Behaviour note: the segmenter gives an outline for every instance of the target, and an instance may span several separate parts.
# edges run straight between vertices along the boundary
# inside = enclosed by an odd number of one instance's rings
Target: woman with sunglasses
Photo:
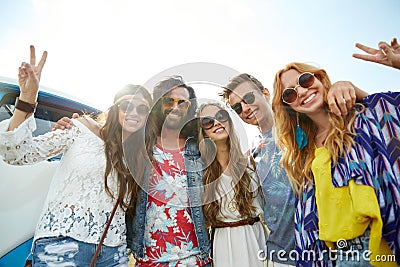
[[[14,114],[10,120],[2,121],[0,125],[0,151],[5,162],[16,165],[31,164],[43,161],[63,153],[58,169],[55,173],[36,229],[32,248],[33,266],[89,266],[114,207],[119,203],[98,256],[96,266],[127,266],[125,214],[124,210],[135,205],[138,188],[138,184],[132,177],[141,177],[144,170],[143,158],[136,155],[145,154],[144,145],[131,146],[135,144],[144,143],[144,133],[143,128],[152,101],[149,92],[142,86],[128,85],[118,91],[114,98],[114,103],[105,114],[105,122],[101,124],[83,118],[74,121],[74,126],[70,129],[58,130],[34,137],[32,133],[36,126],[33,114],[37,99],[40,75],[47,56],[46,51],[36,67],[35,62],[35,50],[31,45],[31,59],[30,64],[23,62],[19,70],[20,96]]]
[[[229,114],[223,106],[214,102],[200,105],[198,113],[200,128],[199,137],[201,158],[206,167],[203,174],[203,183],[205,188],[203,200],[203,209],[207,226],[212,228],[213,263],[215,267],[227,266],[250,267],[263,266],[263,261],[258,258],[258,252],[264,248],[266,235],[263,225],[260,220],[263,210],[263,201],[259,186],[258,178],[253,170],[248,167],[248,159],[241,151],[238,138]]]
[[[274,84],[274,95],[272,104],[274,110],[278,141],[283,152],[282,161],[298,197],[297,211],[295,216],[296,248],[299,256],[298,266],[329,266],[333,264],[331,260],[336,259],[336,266],[388,266],[397,266],[400,262],[399,245],[400,197],[399,176],[400,162],[398,150],[400,128],[399,119],[400,92],[379,93],[367,96],[345,116],[336,116],[328,111],[326,96],[332,84],[325,70],[301,63],[292,63],[276,73]],[[338,251],[337,257],[332,258],[327,247]],[[304,252],[315,252],[315,257],[304,257]]]

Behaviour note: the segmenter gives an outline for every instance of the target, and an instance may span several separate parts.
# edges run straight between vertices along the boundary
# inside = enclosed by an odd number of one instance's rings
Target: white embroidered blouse
[[[7,131],[9,124],[9,120],[0,122],[0,154],[5,162],[15,165],[31,164],[51,158],[63,152],[61,160],[52,180],[49,190],[35,233],[34,240],[45,237],[65,236],[89,243],[99,243],[102,234],[115,203],[113,199],[105,193],[104,182],[104,174],[106,161],[104,151],[104,142],[80,122],[76,120],[73,121],[74,125],[71,130],[57,130],[32,138],[32,132],[37,128],[33,115],[17,128],[12,131]],[[104,241],[104,245],[111,246],[119,246],[126,242],[125,214],[122,209],[118,207]],[[116,193],[116,179],[109,179],[109,187]]]

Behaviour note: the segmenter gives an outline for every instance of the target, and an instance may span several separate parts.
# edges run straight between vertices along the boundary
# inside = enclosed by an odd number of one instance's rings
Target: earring
[[[308,143],[308,140],[306,134],[302,129],[299,124],[299,115],[300,114],[296,113],[297,119],[297,124],[295,132],[295,139],[299,149],[303,149]]]

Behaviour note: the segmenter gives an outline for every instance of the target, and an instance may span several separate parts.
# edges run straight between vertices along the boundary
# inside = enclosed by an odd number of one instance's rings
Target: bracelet
[[[21,111],[26,112],[29,114],[35,112],[37,104],[37,102],[33,104],[20,100],[17,96],[15,104],[15,108]]]

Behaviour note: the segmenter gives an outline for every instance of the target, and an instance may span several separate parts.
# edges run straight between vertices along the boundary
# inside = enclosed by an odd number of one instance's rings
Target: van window
[[[33,133],[33,136],[37,136],[45,133],[51,131],[52,126],[56,123],[51,121],[50,122],[51,115],[49,111],[45,109],[38,107],[35,113],[35,117],[37,128]],[[0,121],[11,118],[14,112],[15,108],[13,104],[4,104],[0,106]],[[40,115],[39,118],[36,117],[36,115]],[[49,118],[47,120],[41,118],[47,118],[45,117]]]

